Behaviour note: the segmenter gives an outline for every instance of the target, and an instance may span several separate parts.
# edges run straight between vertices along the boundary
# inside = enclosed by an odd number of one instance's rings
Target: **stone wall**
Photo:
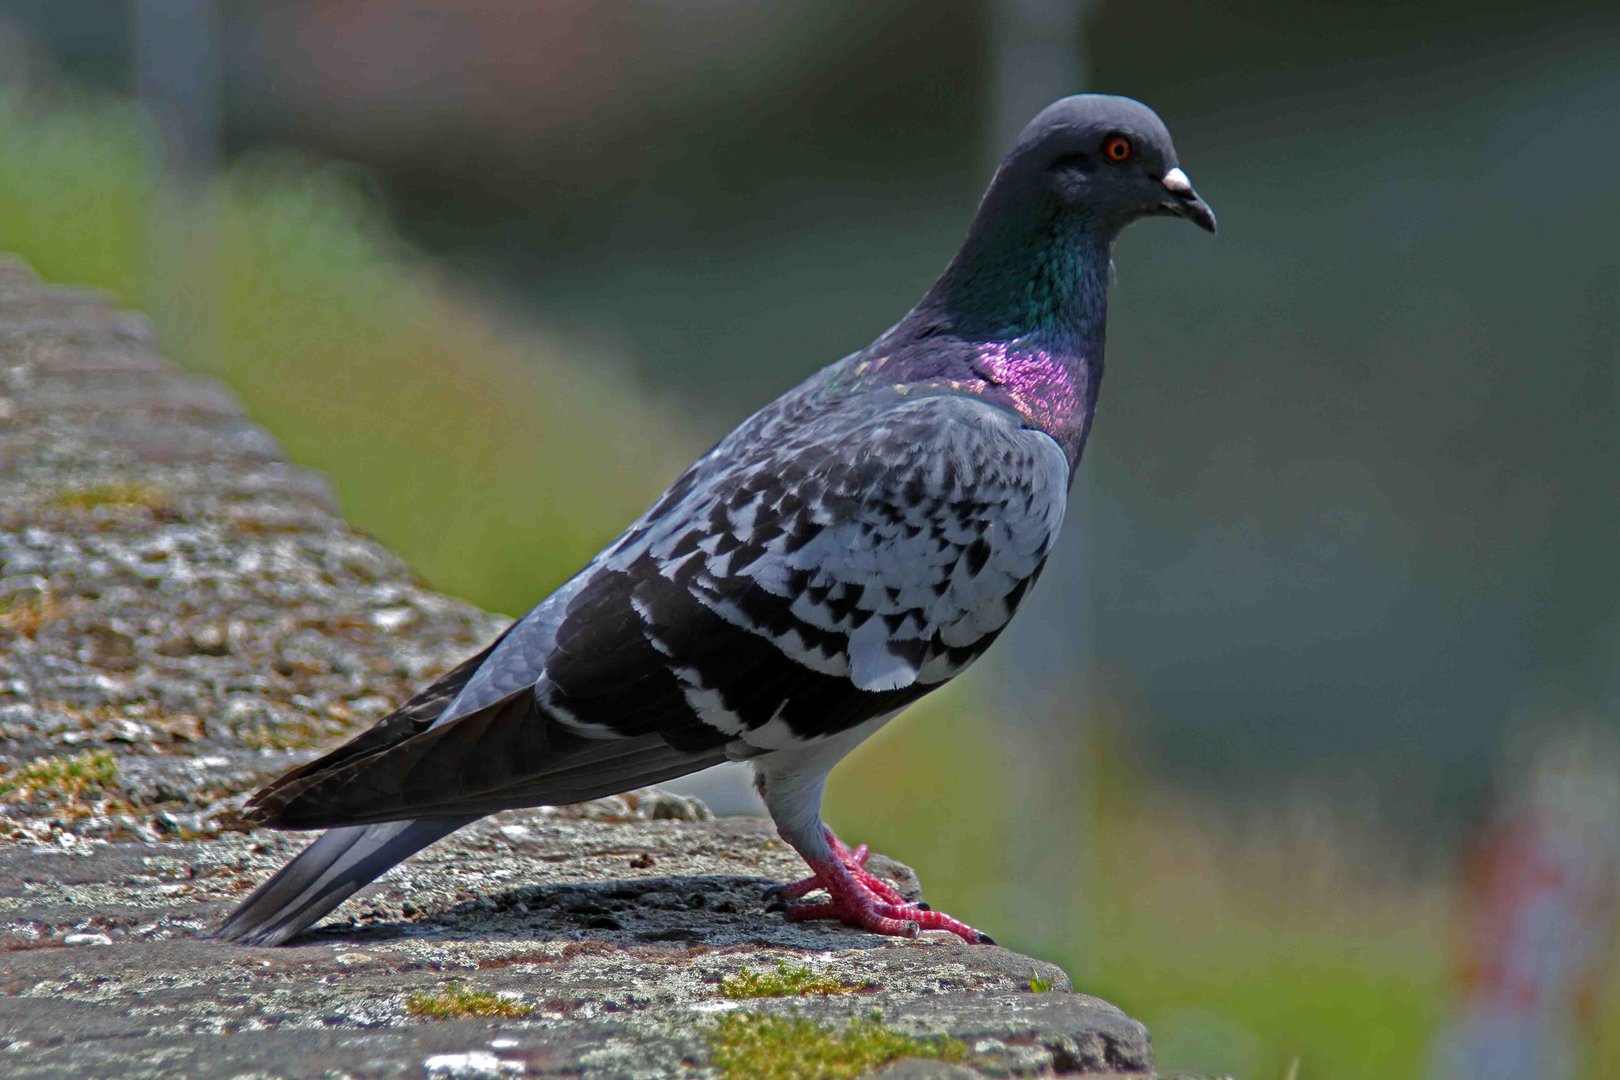
[[[763,889],[801,873],[797,859],[756,819],[713,820],[695,801],[644,791],[587,805],[498,814],[415,857],[295,946],[267,950],[220,945],[206,935],[235,901],[306,842],[304,836],[241,830],[236,811],[253,786],[372,721],[425,680],[483,644],[502,621],[421,587],[397,557],[348,529],[324,480],[290,463],[221,386],[178,372],[157,356],[147,322],[85,292],[42,286],[24,266],[0,261],[0,1074],[9,1077],[159,1076],[705,1076],[774,1030],[768,1018],[797,1015],[838,1030],[877,1011],[895,1033],[956,1039],[954,1064],[915,1058],[887,1067],[888,1076],[1152,1074],[1146,1030],[1106,1003],[1074,992],[1061,970],[997,947],[970,947],[943,934],[896,942],[825,924],[789,925],[765,906]],[[837,992],[740,999],[742,971],[788,975]],[[915,891],[911,871],[875,855],[873,866]]]

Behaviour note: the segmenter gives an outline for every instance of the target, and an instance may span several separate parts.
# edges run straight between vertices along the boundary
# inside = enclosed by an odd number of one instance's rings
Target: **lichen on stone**
[[[947,1038],[916,1038],[883,1024],[881,1014],[874,1012],[869,1018],[854,1018],[843,1030],[800,1017],[750,1013],[723,1016],[709,1036],[713,1065],[726,1080],[841,1080],[857,1077],[881,1066],[906,1058],[928,1058],[948,1062],[962,1062],[968,1054],[965,1043]]]
[[[785,961],[778,961],[773,971],[758,971],[746,968],[723,979],[720,988],[721,996],[732,999],[767,998],[817,994],[826,995],[856,992],[868,988],[870,983],[850,983],[831,976],[817,973],[807,966],[790,965]]]
[[[156,513],[172,511],[170,500],[160,491],[147,485],[114,482],[86,485],[61,491],[48,500],[47,505],[53,508],[86,511],[108,506],[144,509]]]
[[[439,1020],[478,1017],[516,1018],[530,1016],[534,1011],[534,1007],[493,992],[472,990],[457,982],[450,982],[442,991],[413,991],[406,999],[406,1011],[414,1016]]]
[[[322,723],[313,718],[295,714],[278,716],[275,723],[263,722],[243,724],[234,731],[237,738],[247,748],[265,750],[295,750],[320,748],[333,742],[342,730],[332,723]]]
[[[9,597],[0,597],[0,636],[8,632],[33,641],[42,629],[59,614],[62,605],[49,590],[40,590]]]

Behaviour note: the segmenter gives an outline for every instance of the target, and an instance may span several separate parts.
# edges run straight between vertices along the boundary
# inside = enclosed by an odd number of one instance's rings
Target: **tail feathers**
[[[510,627],[483,650],[447,673],[368,729],[341,746],[317,759],[287,772],[250,799],[246,809],[251,816],[256,813],[259,804],[276,793],[405,741],[413,735],[429,729],[514,627]]]
[[[216,933],[217,938],[244,944],[278,945],[294,937],[399,862],[476,818],[464,816],[427,818],[330,829],[250,895],[227,919]]]
[[[525,687],[494,703],[368,753],[321,768],[308,767],[277,780],[250,800],[246,814],[253,823],[295,829],[338,827],[397,820],[406,814],[416,818],[478,816],[509,808],[582,801],[679,776],[727,760],[727,737],[712,728],[705,742],[679,749],[658,734],[596,739],[572,731],[537,707],[532,687]]]

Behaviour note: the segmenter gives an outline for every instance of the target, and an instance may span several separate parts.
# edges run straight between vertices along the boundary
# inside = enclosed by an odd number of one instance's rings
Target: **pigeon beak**
[[[1211,234],[1216,233],[1216,218],[1210,207],[1196,194],[1185,172],[1178,167],[1170,169],[1161,180],[1162,185],[1172,197],[1161,204],[1163,211],[1185,218]]]

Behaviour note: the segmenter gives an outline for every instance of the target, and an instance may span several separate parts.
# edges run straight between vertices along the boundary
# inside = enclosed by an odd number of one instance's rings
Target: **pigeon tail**
[[[430,818],[330,829],[257,889],[232,914],[216,933],[216,938],[248,945],[279,945],[297,935],[391,867],[476,818],[463,816]]]

